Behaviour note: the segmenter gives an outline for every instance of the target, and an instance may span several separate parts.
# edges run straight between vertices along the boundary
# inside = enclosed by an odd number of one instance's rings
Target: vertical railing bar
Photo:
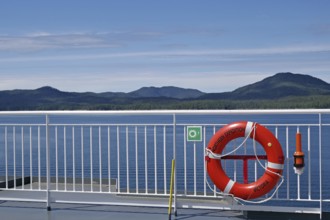
[[[247,155],[247,142],[245,142],[243,146],[244,150],[244,155]],[[247,166],[248,168],[249,161],[248,159],[247,162]],[[247,179],[248,182],[249,180],[249,178],[248,180],[249,176],[248,174]],[[244,176],[244,174],[242,175]],[[244,177],[242,178],[244,179]],[[244,162],[243,163],[244,165]]]
[[[58,184],[59,186],[58,181],[58,128],[59,127],[55,126],[55,170],[56,186],[56,191],[58,191]]]
[[[72,157],[73,173],[73,191],[76,191],[76,172],[75,168],[76,170],[75,163],[75,129],[73,125],[72,128],[72,151],[73,157]]]
[[[300,200],[300,175],[297,175],[297,199]],[[300,129],[298,125],[297,127],[297,133],[301,132],[300,131]]]
[[[257,166],[258,168],[257,163],[257,162],[255,159],[254,164],[254,168],[255,172],[253,173],[255,173],[254,177],[254,181],[257,181],[257,176],[258,178],[257,169],[258,171]]]
[[[247,143],[246,141],[243,145],[244,153],[244,155],[247,155]],[[247,168],[248,166],[249,162],[247,159]],[[248,174],[247,181],[249,181],[249,178],[248,180],[249,176]],[[244,176],[244,174],[242,175]],[[244,179],[244,177],[242,178]]]
[[[244,151],[244,155],[247,155],[247,142],[245,142],[243,146]]]
[[[63,131],[63,144],[64,148],[63,146],[64,150],[64,191],[67,191],[67,153],[66,138],[66,126],[64,126]]]
[[[41,157],[40,153],[41,155],[40,149],[41,145],[40,147],[40,126],[38,126],[38,189],[41,190]]]
[[[155,193],[156,195],[158,191],[157,187],[158,189],[158,183],[157,185],[158,180],[157,175],[157,139],[156,130],[156,126],[154,126],[154,171],[155,179],[154,177],[155,181],[154,185],[155,189]]]
[[[287,183],[287,199],[291,198],[290,197],[290,188],[289,190],[290,183],[289,166],[290,168],[289,155],[289,128],[290,127],[286,126],[286,153],[287,169],[287,179],[286,177]]]
[[[51,209],[51,199],[50,190],[51,186],[50,171],[50,147],[49,130],[49,116],[50,115],[46,114],[46,171],[47,169],[46,173],[47,177],[46,176],[47,182],[47,188],[46,186],[47,193],[46,198],[47,196],[47,210],[50,211]]]
[[[135,127],[135,165],[136,181],[136,192],[138,195],[139,191],[139,180],[138,165],[138,130],[136,125]]]
[[[267,167],[268,165],[268,160],[265,160],[264,163],[264,167]],[[265,195],[266,198],[269,198],[269,194],[267,192]]]
[[[147,170],[148,164],[147,148],[147,127],[146,125],[144,131],[145,147],[145,153],[144,151],[145,155],[145,192],[147,195],[148,191],[148,168]]]
[[[99,126],[99,132],[98,136],[99,136],[98,140],[99,144],[98,142],[99,146],[99,180],[100,182],[99,191],[102,192],[102,149],[101,145],[102,145],[101,141],[102,137],[101,132],[101,126]]]
[[[183,157],[184,155],[184,195],[187,195],[187,154],[186,156],[187,152],[187,147],[186,134],[187,136],[186,131],[187,133],[186,128],[186,126],[184,126],[184,143],[183,148],[184,152]]]
[[[13,128],[13,156],[14,172],[14,189],[16,189],[16,129],[14,125]]]
[[[121,176],[120,169],[120,141],[119,126],[117,126],[117,174],[118,172],[117,176],[118,174],[117,179],[118,177],[117,182],[118,191],[119,193],[121,192],[120,185],[120,174]]]
[[[30,126],[29,130],[29,134],[30,140],[29,138],[30,144],[30,179],[31,177],[30,181],[31,185],[30,183],[30,190],[34,189],[33,188],[33,176],[32,161],[32,155],[33,157],[32,152],[32,127]]]
[[[196,176],[197,168],[196,161],[197,157],[196,152],[196,142],[194,142],[193,147],[193,156],[194,160],[193,158],[194,163],[193,167],[194,171],[194,194],[196,197],[197,193],[197,174]]]
[[[320,219],[322,219],[322,208],[323,210],[322,203],[323,200],[322,195],[322,116],[320,112],[319,114],[319,190],[320,198],[319,196],[320,202]]]
[[[166,153],[166,127],[164,124],[163,129],[163,148],[164,164],[164,194],[167,194],[167,167],[166,156],[167,158]]]
[[[22,188],[24,191],[25,187],[25,183],[24,176],[25,176],[24,171],[24,130],[22,125],[21,127],[21,144],[22,156],[21,154],[22,162]]]
[[[5,174],[6,178],[5,176],[6,184],[6,189],[8,189],[8,139],[7,134],[8,136],[7,125],[5,128],[5,168],[6,176]],[[32,184],[31,185],[32,187]]]
[[[203,159],[202,157],[203,163],[203,173],[204,183],[203,181],[204,187],[203,185],[204,191],[204,196],[208,195],[207,194],[206,187],[206,183],[207,179],[205,178],[207,178],[206,173],[206,161],[205,163],[206,152],[204,148],[203,153]],[[203,146],[207,147],[206,146],[206,126],[204,126],[203,131]]]
[[[111,144],[110,139],[110,128],[108,125],[108,146],[107,144],[108,148],[108,182],[109,192],[111,192],[111,155],[110,142]]]
[[[308,126],[308,131],[307,129],[308,136],[307,134],[308,140],[307,139],[308,144],[307,146],[308,148],[308,199],[311,200],[311,141],[310,130],[310,126]]]
[[[129,138],[128,133],[129,135],[128,126],[126,126],[126,185],[127,190],[126,190],[128,194],[130,191],[130,184],[129,179],[130,181],[129,174]]]
[[[278,126],[276,126],[275,129],[275,136],[277,140],[278,138]],[[277,190],[276,193],[276,197],[278,200],[279,196],[279,192],[278,191],[280,190]],[[257,180],[256,178],[255,181]],[[278,187],[278,182],[277,185]],[[256,161],[255,162],[256,164]]]
[[[237,179],[237,160],[234,160],[234,180],[236,183]],[[234,146],[236,146],[236,140],[234,140]],[[236,155],[236,151],[234,151],[234,155]]]
[[[215,198],[217,196],[216,191],[217,193],[217,189],[215,185],[216,184],[213,184],[213,188],[214,196]],[[213,136],[216,132],[216,126],[213,126]],[[226,169],[226,160],[224,160],[224,169]],[[221,161],[220,162],[221,164]]]
[[[85,177],[84,172],[84,128],[85,127],[81,126],[81,172],[82,184],[81,182],[82,186],[82,190],[81,188],[82,192],[86,191],[84,189],[84,181]]]
[[[90,188],[91,192],[95,191],[93,189],[93,132],[92,134],[93,130],[92,132],[93,129],[91,125],[89,131],[90,129],[90,185],[91,183]]]

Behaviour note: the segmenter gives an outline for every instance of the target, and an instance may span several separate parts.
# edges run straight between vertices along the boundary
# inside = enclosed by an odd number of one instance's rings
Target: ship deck
[[[168,219],[168,210],[164,208],[136,207],[118,206],[97,205],[79,204],[53,204],[51,211],[47,211],[43,203],[17,202],[2,202],[0,205],[0,211],[1,219],[22,220],[22,219],[29,220],[58,220],[62,219],[71,220],[105,220],[114,219],[118,220],[135,219],[135,220]],[[181,209],[176,217],[172,216],[172,219],[190,219],[188,220],[201,219],[209,220],[218,219],[227,219],[236,220],[244,218],[243,212],[229,211],[208,210],[188,209]]]
[[[22,220],[60,220],[64,219],[69,220],[107,220],[111,219],[122,220],[131,219],[140,220],[169,219],[168,208],[137,207],[127,206],[114,206],[102,205],[57,203],[53,204],[51,211],[47,211],[43,203],[31,202],[0,201],[0,213],[1,219]],[[254,219],[292,219],[319,219],[319,215],[312,214],[290,213],[279,213],[256,211],[252,212],[230,211],[219,210],[191,209],[179,209],[177,215],[178,216],[171,215],[171,219],[194,220],[205,220],[226,219],[231,220]],[[323,219],[330,219],[329,213],[323,213]]]

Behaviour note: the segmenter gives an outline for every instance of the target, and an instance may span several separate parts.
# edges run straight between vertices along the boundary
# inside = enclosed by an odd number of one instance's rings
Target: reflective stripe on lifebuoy
[[[216,132],[214,136],[211,139],[207,147],[209,151],[216,155],[221,155],[224,149],[229,142],[237,138],[244,137],[249,137],[254,139],[262,146],[266,153],[268,162],[267,167],[264,174],[255,182],[247,184],[238,183],[230,179],[224,171],[221,164],[221,159],[212,157],[211,156],[207,158],[207,170],[210,177],[214,184],[223,192],[227,194],[231,194],[239,198],[246,200],[257,198],[262,196],[272,190],[280,178],[284,167],[284,158],[282,149],[280,144],[276,137],[267,129],[263,126],[257,123],[243,121],[226,125]]]

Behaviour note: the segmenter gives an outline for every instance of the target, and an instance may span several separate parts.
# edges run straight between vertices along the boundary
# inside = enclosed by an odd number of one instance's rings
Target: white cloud
[[[147,41],[151,39],[162,37],[162,33],[158,32],[146,31],[115,31],[106,32],[86,33],[82,32],[60,33],[55,34],[47,32],[41,31],[29,33],[25,35],[9,36],[11,35],[0,35],[0,51],[30,51],[51,49],[70,48],[107,48],[120,47],[127,44],[134,42],[141,41]]]
[[[72,34],[60,34],[56,35],[45,32],[39,32],[21,36],[0,36],[0,51],[30,51],[50,49],[73,48],[86,48],[115,47],[119,45],[108,43],[101,35],[85,34],[74,33]]]
[[[52,34],[48,32],[40,31],[39,32],[35,32],[27,34],[27,37],[40,37],[51,36]]]
[[[143,57],[159,58],[163,57],[167,59],[171,58],[190,57],[221,57],[225,60],[231,59],[234,60],[238,57],[270,55],[299,54],[322,52],[330,52],[330,45],[318,45],[312,46],[308,45],[306,46],[287,46],[281,47],[259,48],[235,49],[220,49],[198,50],[174,50],[170,51],[166,50],[162,51],[148,51],[101,53],[94,54],[96,53],[61,55],[37,56],[25,56],[10,58],[6,57],[0,58],[0,62],[44,61],[59,60],[86,60],[97,59],[120,58],[145,58]],[[117,45],[110,45],[103,40],[98,38],[91,37],[87,35],[70,35],[68,36],[51,36],[39,37],[43,39],[36,40],[35,38],[18,38],[16,39],[4,37],[0,37],[0,50],[10,49],[15,50],[29,49],[33,50],[48,48],[64,48],[69,47],[73,48],[102,47],[114,47]]]

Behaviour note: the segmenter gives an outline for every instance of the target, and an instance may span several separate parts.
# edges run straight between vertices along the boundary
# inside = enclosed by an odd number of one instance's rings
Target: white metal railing
[[[328,178],[322,168],[329,166],[329,153],[330,110],[224,110],[178,111],[170,110],[168,111],[72,111],[0,112],[0,191],[0,200],[13,200],[46,202],[48,207],[54,202],[81,202],[102,204],[147,205],[166,206],[166,202],[145,202],[145,196],[168,197],[169,189],[171,159],[176,158],[174,198],[174,207],[196,207],[247,210],[260,209],[260,205],[249,205],[241,206],[236,204],[212,203],[204,206],[198,204],[190,205],[187,199],[177,202],[181,198],[202,198],[206,200],[221,200],[222,196],[208,178],[204,161],[205,151],[208,141],[218,129],[230,122],[241,120],[255,121],[268,127],[280,141],[285,156],[284,183],[271,201],[269,206],[263,206],[263,210],[288,210],[287,206],[292,206],[291,211],[322,213],[322,211],[329,209],[330,193],[330,184],[323,178]],[[304,174],[300,176],[295,175],[292,168],[293,160],[292,156],[295,149],[295,134],[298,130],[302,133],[306,164]],[[222,163],[228,175],[237,182],[242,178],[242,165],[240,161],[227,161]],[[187,141],[187,126],[193,125],[202,127],[202,141]],[[249,182],[255,181],[264,172],[255,162],[250,162]],[[139,196],[144,199],[134,202],[125,198],[130,195]],[[251,151],[248,143],[240,153],[245,154]],[[240,145],[240,140],[236,140],[228,148]],[[121,194],[125,199],[118,199]],[[106,199],[99,195],[107,195]]]

